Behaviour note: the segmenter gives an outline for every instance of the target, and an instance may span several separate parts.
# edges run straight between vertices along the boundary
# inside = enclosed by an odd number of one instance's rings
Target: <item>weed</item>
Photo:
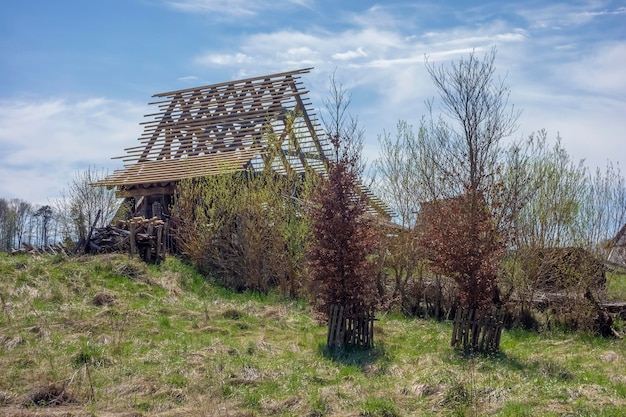
[[[328,414],[331,410],[331,408],[326,400],[317,394],[312,397],[311,402],[311,411],[308,415],[308,417],[322,417]]]
[[[539,371],[541,375],[547,378],[560,380],[561,381],[570,381],[574,379],[574,375],[561,365],[553,361],[544,361],[539,364]]]
[[[500,411],[499,415],[503,417],[531,417],[535,415],[535,413],[532,408],[527,405],[529,404],[523,403],[513,402],[505,405],[501,411]]]
[[[398,417],[399,415],[394,404],[390,400],[383,398],[369,398],[363,405],[363,410],[359,414],[359,416],[366,417]]]
[[[128,312],[122,312],[113,309],[108,311],[109,326],[114,332],[113,349],[114,353],[118,354],[121,353],[121,347],[124,336],[127,328],[128,320],[129,315]]]
[[[222,317],[226,319],[235,320],[239,320],[245,317],[246,317],[246,313],[243,312],[239,310],[232,308],[226,310],[222,313]]]
[[[626,322],[622,317],[621,315],[616,315],[613,320],[613,329],[619,333],[622,334],[626,333]]]
[[[109,362],[106,358],[104,352],[104,348],[93,343],[89,340],[82,339],[80,348],[77,353],[73,356],[72,361],[74,365],[80,367],[84,365],[88,365],[97,368],[106,366]]]
[[[160,314],[157,320],[159,327],[167,329],[172,328],[170,318],[165,314]]]

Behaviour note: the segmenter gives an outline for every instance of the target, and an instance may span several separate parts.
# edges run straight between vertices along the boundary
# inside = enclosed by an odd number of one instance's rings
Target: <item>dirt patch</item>
[[[57,384],[53,384],[46,387],[41,388],[31,393],[22,403],[23,406],[30,407],[34,406],[39,407],[52,407],[75,404],[78,404],[79,402],[72,392],[64,386]]]
[[[116,299],[115,295],[111,293],[106,292],[102,292],[95,295],[92,300],[92,304],[99,307],[111,305],[115,303]]]

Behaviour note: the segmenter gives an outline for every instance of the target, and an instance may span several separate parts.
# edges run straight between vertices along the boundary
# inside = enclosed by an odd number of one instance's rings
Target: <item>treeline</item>
[[[120,207],[120,203],[115,194],[115,190],[110,190],[103,187],[94,187],[90,185],[106,175],[106,171],[89,168],[84,171],[78,172],[61,193],[60,198],[45,205],[34,204],[21,199],[8,199],[0,197],[0,251],[8,252],[19,248],[25,243],[38,247],[43,247],[50,244],[59,243],[66,244],[70,247],[79,241],[85,238],[91,226],[103,227],[109,223]],[[94,221],[99,210],[102,214],[95,225]]]

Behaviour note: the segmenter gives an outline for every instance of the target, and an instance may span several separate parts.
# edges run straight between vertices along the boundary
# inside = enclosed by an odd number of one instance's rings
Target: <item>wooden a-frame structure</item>
[[[157,106],[159,111],[145,116],[153,119],[143,123],[145,130],[139,139],[140,145],[125,149],[126,155],[113,159],[122,159],[127,165],[95,184],[116,188],[120,197],[134,200],[134,215],[159,216],[170,206],[176,184],[179,180],[253,169],[257,171],[269,167],[278,172],[294,171],[300,173],[312,170],[323,174],[327,172],[331,146],[320,131],[300,79],[301,75],[309,72],[311,68],[297,70],[153,95],[157,100],[148,104]],[[364,186],[359,190],[369,198],[371,211],[389,218],[391,210]]]

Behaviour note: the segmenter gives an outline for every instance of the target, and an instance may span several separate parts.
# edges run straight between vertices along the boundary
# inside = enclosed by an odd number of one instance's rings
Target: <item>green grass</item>
[[[324,331],[303,301],[287,300],[276,294],[237,294],[212,284],[189,266],[171,257],[161,264],[148,266],[122,255],[77,258],[13,256],[0,255],[0,415],[184,416],[505,416],[623,416],[626,406],[626,340],[596,338],[587,334],[555,332],[540,334],[518,330],[504,331],[500,354],[468,357],[448,346],[452,325],[382,313],[376,323],[375,348],[369,351],[327,352]],[[67,387],[78,402],[45,410],[22,406],[38,389],[55,384]]]
[[[607,295],[610,300],[626,301],[626,270],[622,269],[617,269],[614,271],[607,273]]]

